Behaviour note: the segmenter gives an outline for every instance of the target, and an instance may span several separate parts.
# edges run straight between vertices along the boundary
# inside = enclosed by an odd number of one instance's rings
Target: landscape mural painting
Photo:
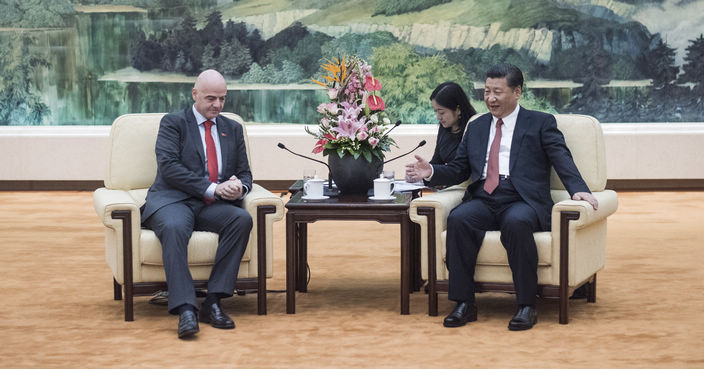
[[[225,111],[237,112],[248,122],[315,124],[319,118],[315,107],[328,99],[325,90],[311,81],[320,77],[325,60],[354,54],[367,60],[383,86],[383,98],[391,116],[406,123],[421,124],[436,123],[428,97],[437,84],[451,79],[464,87],[478,111],[486,111],[482,99],[484,74],[488,67],[503,60],[521,67],[528,82],[521,102],[525,106],[555,113],[581,113],[596,116],[601,122],[704,122],[704,1],[682,0],[358,0],[3,0],[0,4],[0,125],[109,125],[119,114],[175,111],[190,103],[192,83],[199,71],[212,67],[224,73],[229,83]]]

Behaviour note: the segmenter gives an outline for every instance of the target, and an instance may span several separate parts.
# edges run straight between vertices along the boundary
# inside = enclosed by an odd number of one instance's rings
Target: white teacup
[[[324,195],[324,186],[325,180],[321,179],[316,176],[304,183],[304,193],[305,197],[312,198],[322,198]]]
[[[391,198],[394,188],[394,182],[382,176],[374,180],[374,198]]]

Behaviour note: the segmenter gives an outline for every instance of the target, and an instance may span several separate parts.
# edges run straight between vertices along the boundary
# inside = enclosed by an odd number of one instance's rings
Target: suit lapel
[[[186,119],[186,123],[187,137],[191,137],[193,139],[188,140],[195,150],[198,154],[203,167],[204,169],[206,165],[205,154],[198,125],[195,117],[191,109],[193,108],[187,108],[185,113]]]
[[[472,151],[471,161],[473,162],[473,167],[477,169],[477,180],[481,175],[486,162],[486,158],[488,147],[488,143],[492,118],[491,114],[487,114],[480,118],[474,123],[470,124],[477,124],[478,134],[476,144]]]
[[[512,139],[510,156],[509,167],[509,172],[513,173],[514,166],[519,153],[521,144],[527,130],[530,126],[530,122],[526,116],[525,109],[521,107],[518,114],[515,125]]]

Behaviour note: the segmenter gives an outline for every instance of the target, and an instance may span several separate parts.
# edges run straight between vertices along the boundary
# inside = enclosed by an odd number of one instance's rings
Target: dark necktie
[[[487,173],[484,185],[484,190],[490,194],[495,190],[498,185],[499,179],[499,165],[498,160],[500,144],[502,133],[501,127],[503,123],[502,119],[499,119],[496,124],[496,131],[495,136],[490,147],[489,156],[487,164]]]
[[[207,167],[209,175],[209,180],[214,183],[218,183],[218,163],[217,154],[214,141],[211,133],[212,121],[204,121],[205,132],[206,152]],[[211,204],[215,199],[206,199],[205,202]]]

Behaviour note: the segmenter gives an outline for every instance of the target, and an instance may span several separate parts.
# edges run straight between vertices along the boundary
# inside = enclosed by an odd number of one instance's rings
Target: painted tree
[[[687,54],[684,58],[683,73],[679,78],[679,82],[684,83],[690,82],[695,85],[694,90],[698,96],[704,96],[704,35],[700,34],[698,38],[690,41],[690,45],[686,49]]]
[[[220,12],[216,10],[208,15],[206,19],[206,24],[199,32],[203,45],[212,45],[216,48],[218,48],[223,44],[224,38],[224,27],[222,21],[222,16]]]
[[[4,51],[0,56],[0,76],[2,88],[0,92],[0,125],[40,125],[46,116],[50,115],[50,109],[42,100],[40,96],[35,94],[33,90],[31,75],[44,68],[48,68],[52,65],[42,56],[31,50],[36,47],[32,38],[25,35],[18,40],[20,47],[15,49],[13,40],[10,45],[4,45]]]
[[[609,83],[611,76],[611,57],[603,48],[601,42],[597,41],[591,41],[585,49],[582,55],[584,62],[584,68],[576,71],[579,77],[573,78],[575,82],[582,83],[582,86],[575,90],[575,94],[569,106],[572,110],[592,112],[599,111],[604,103],[606,95],[602,86]]]
[[[182,53],[184,59],[182,63],[175,63],[175,71],[190,74],[196,73],[202,68],[201,57],[203,53],[204,47],[201,41],[201,37],[195,26],[197,21],[191,15],[186,15],[178,27],[172,31],[168,39],[170,46],[179,51],[176,54]]]
[[[657,90],[669,90],[673,87],[679,72],[679,67],[675,65],[675,49],[670,47],[661,39],[659,39],[656,46],[646,54],[644,58],[641,58],[641,66],[644,70],[644,74],[652,79],[652,85]]]
[[[451,63],[442,55],[424,57],[417,54],[409,45],[404,44],[376,47],[370,62],[374,76],[380,80],[382,84],[381,96],[385,102],[390,115],[405,122],[414,123],[433,123],[435,119],[430,102],[429,97],[435,87],[444,81],[456,81],[460,84],[464,84],[471,80],[460,65]],[[465,89],[472,86],[464,85]]]
[[[72,24],[75,11],[72,4],[69,0],[54,0],[50,1],[40,0],[3,0],[0,4],[0,26],[21,27],[64,27]]]
[[[162,61],[164,57],[164,52],[163,48],[155,39],[153,35],[148,39],[145,39],[144,33],[140,32],[138,39],[135,43],[134,52],[132,56],[132,66],[136,69],[142,71],[156,69],[162,67]]]
[[[211,44],[207,44],[204,49],[201,59],[203,69],[211,69],[220,70],[220,60],[217,56],[223,56],[221,55],[216,56],[216,46]]]
[[[240,76],[249,69],[253,61],[249,50],[246,45],[242,44],[237,38],[234,38],[221,47],[219,62],[219,71],[226,75],[235,77]]]

